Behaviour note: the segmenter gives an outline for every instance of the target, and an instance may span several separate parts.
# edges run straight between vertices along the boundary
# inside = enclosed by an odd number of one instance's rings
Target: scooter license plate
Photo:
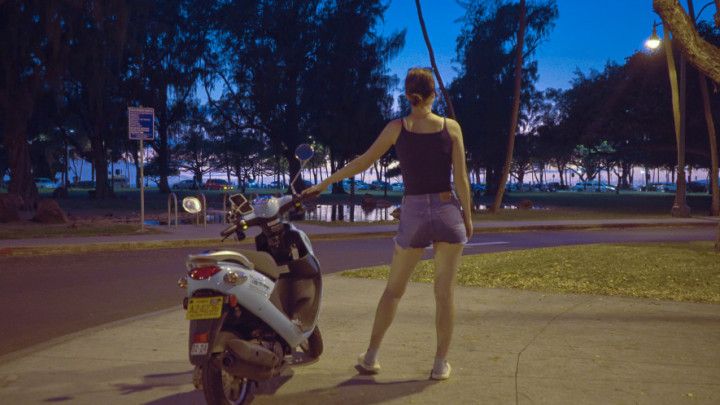
[[[213,319],[220,318],[222,312],[223,300],[223,296],[218,296],[214,297],[190,298],[186,314],[186,320]]]

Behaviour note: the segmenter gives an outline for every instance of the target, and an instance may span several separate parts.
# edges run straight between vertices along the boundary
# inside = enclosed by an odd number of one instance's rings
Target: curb
[[[218,238],[210,239],[168,240],[147,241],[105,242],[82,244],[6,247],[0,249],[0,257],[19,257],[78,254],[95,252],[136,250],[215,247],[223,243]],[[499,233],[533,231],[582,230],[619,229],[678,227],[716,227],[719,222],[713,221],[705,222],[649,223],[577,224],[555,225],[536,225],[501,227],[484,227],[474,228],[474,233]],[[315,240],[343,240],[385,238],[394,236],[397,231],[383,231],[381,232],[358,232],[313,234],[307,235]],[[244,245],[253,244],[252,239],[247,239],[233,245]]]

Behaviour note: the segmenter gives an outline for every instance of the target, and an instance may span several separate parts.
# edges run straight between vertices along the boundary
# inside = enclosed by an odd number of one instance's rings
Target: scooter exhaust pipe
[[[225,348],[221,361],[224,370],[232,375],[239,378],[246,378],[258,381],[270,379],[275,375],[276,369],[281,364],[281,359],[273,352],[259,345],[255,344],[239,339],[234,339],[227,342]]]

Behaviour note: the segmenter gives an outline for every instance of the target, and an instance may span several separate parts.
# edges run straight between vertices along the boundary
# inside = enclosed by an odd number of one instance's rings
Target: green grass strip
[[[720,303],[720,254],[714,251],[712,242],[690,242],[686,243],[621,244],[602,244],[532,249],[464,256],[458,274],[458,285],[491,288],[511,288],[558,293],[570,293],[621,296],[695,302]],[[388,265],[345,271],[342,276],[361,278],[386,279],[389,271]],[[425,260],[419,264],[411,280],[418,282],[433,282],[434,267],[431,260]]]
[[[60,224],[45,224],[24,223],[20,224],[8,224],[0,226],[0,240],[5,239],[23,239],[69,237],[106,236],[133,235],[140,233],[141,227],[136,224],[104,224],[82,223]],[[161,234],[166,232],[150,227],[146,227],[145,234]]]

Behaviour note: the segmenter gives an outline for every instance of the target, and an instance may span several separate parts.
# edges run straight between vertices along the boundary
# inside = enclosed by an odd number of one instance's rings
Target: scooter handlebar
[[[225,239],[240,229],[244,230],[250,227],[261,225],[269,220],[267,218],[253,217],[246,220],[241,220],[225,229],[221,232],[221,236]],[[302,209],[302,203],[305,199],[314,197],[314,195],[305,195],[299,194],[294,196],[286,203],[279,207],[278,211],[278,215],[282,215],[294,207],[297,208]]]
[[[239,227],[235,224],[233,224],[225,229],[221,232],[221,236],[224,238],[226,238],[235,233],[238,228]]]

